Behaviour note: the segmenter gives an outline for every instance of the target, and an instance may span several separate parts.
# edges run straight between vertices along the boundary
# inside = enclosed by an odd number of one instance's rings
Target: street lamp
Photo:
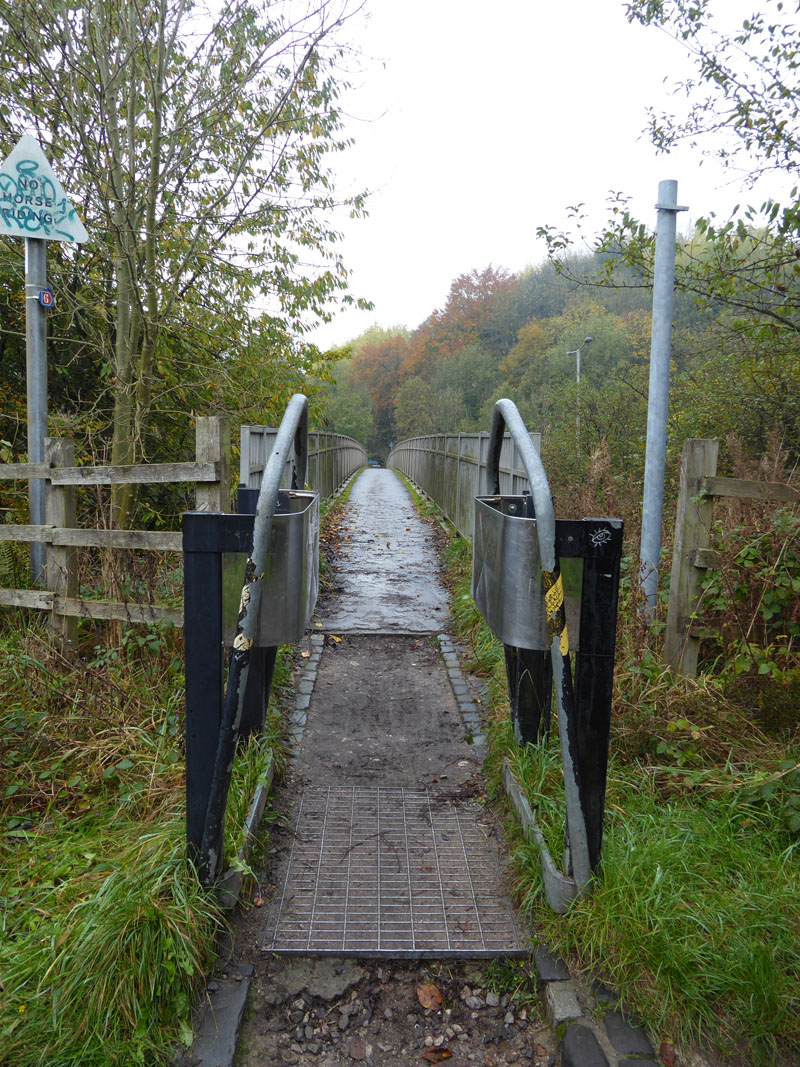
[[[576,350],[568,351],[567,355],[576,355],[576,379],[577,399],[576,422],[576,442],[578,457],[580,457],[581,431],[581,406],[580,399],[581,377],[581,352],[583,347],[592,342],[593,338],[587,335],[581,345]]]

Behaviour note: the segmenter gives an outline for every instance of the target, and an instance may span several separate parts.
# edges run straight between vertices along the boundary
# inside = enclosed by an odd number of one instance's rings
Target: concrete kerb
[[[205,1007],[200,1016],[191,1049],[177,1061],[176,1067],[231,1067],[234,1060],[250,984],[254,969],[250,964],[229,963],[215,980],[209,982],[206,990]]]

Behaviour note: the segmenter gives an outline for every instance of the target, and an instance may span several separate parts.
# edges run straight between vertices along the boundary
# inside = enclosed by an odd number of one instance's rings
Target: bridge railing
[[[330,497],[345,483],[352,474],[367,463],[367,454],[363,446],[352,438],[329,432],[309,432],[308,437],[308,455],[307,484],[320,494],[321,500]],[[255,425],[241,425],[240,485],[250,489],[260,488],[264,470],[274,445],[278,432],[277,428]],[[291,460],[287,461],[280,487],[289,488],[291,480]]]
[[[432,499],[463,536],[472,538],[474,511],[474,498],[486,491],[486,471],[490,434],[486,432],[426,435],[401,441],[393,447],[387,460],[387,466],[396,468]],[[499,460],[500,493],[504,495],[518,495],[528,488],[528,478],[516,444],[510,434],[505,434]],[[541,450],[541,434],[531,433],[530,438],[536,452]]]

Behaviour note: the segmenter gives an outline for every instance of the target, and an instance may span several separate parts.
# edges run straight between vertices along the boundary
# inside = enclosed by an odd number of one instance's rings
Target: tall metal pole
[[[27,425],[28,459],[30,463],[44,463],[44,440],[47,435],[47,372],[46,349],[46,309],[39,301],[39,293],[47,287],[46,240],[35,238],[25,238],[26,341],[27,357]],[[36,478],[29,481],[29,511],[31,524],[43,525],[45,521],[45,479]],[[43,576],[45,564],[45,545],[34,541],[30,548],[32,577],[35,582]]]
[[[658,574],[661,543],[669,397],[669,382],[673,310],[677,221],[677,212],[688,209],[677,205],[677,180],[666,180],[659,183],[658,191],[656,243],[653,292],[650,373],[643,509],[640,560],[640,585],[645,595],[644,613],[649,619],[654,616],[657,598]]]
[[[576,445],[578,458],[580,458],[581,442],[581,347],[579,346],[576,351],[576,401],[577,405],[576,412]]]
[[[581,352],[584,345],[591,343],[593,339],[591,336],[587,336],[582,344],[576,350],[568,351],[567,355],[576,355],[576,446],[578,459],[580,458],[581,444]]]

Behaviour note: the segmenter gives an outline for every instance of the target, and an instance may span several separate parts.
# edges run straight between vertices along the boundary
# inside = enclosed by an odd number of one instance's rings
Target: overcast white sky
[[[314,336],[322,347],[343,343],[373,324],[416,326],[445,301],[452,280],[461,273],[490,264],[516,271],[545,259],[545,249],[535,236],[538,224],[566,224],[566,206],[583,202],[601,227],[608,191],[625,191],[642,219],[654,222],[658,181],[677,178],[679,203],[690,206],[679,225],[712,209],[728,210],[742,194],[731,178],[687,150],[659,158],[643,133],[647,104],[681,111],[682,99],[671,96],[671,85],[691,68],[682,48],[658,29],[629,26],[618,0],[369,0],[353,22],[350,35],[363,54],[358,85],[343,99],[356,146],[335,161],[338,189],[370,188],[369,219],[342,222],[344,257],[352,271],[352,291],[375,302],[374,312],[345,312]],[[743,0],[719,0],[728,13]]]

